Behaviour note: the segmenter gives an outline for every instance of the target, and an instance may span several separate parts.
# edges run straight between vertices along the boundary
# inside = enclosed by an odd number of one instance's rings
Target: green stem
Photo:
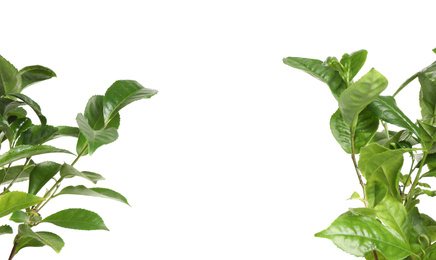
[[[428,151],[426,151],[425,150],[424,155],[421,161],[419,169],[413,182],[408,194],[407,199],[407,204],[411,202],[412,200],[413,191],[414,191],[420,179],[420,176],[428,154]]]
[[[26,157],[26,161],[25,163],[18,174],[15,177],[7,187],[3,193],[2,194],[10,189],[14,183],[20,176],[24,171],[25,167],[26,167],[30,160],[30,157],[28,157],[27,159]]]
[[[368,204],[366,194],[366,188],[361,176],[360,169],[359,171],[358,165],[356,160],[355,151],[354,133],[352,131],[351,138],[351,148],[352,152],[351,156],[356,173],[363,191],[365,207],[368,207]]]

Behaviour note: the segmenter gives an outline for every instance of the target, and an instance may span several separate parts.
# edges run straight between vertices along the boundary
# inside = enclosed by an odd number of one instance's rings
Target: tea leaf
[[[37,103],[29,97],[23,94],[15,93],[10,93],[9,96],[12,96],[17,98],[21,100],[25,103],[30,106],[36,114],[40,120],[41,124],[44,125],[47,123],[47,120],[45,116],[41,113],[41,109],[38,103]]]
[[[19,72],[21,75],[22,81],[21,88],[20,92],[21,91],[25,88],[35,83],[52,78],[52,77],[56,77],[56,74],[50,69],[39,65],[35,65],[33,66],[28,66],[20,70]]]
[[[0,235],[9,234],[13,234],[13,229],[8,225],[2,225],[4,226],[0,226]]]
[[[82,185],[78,185],[80,186],[70,186],[66,187],[59,192],[56,196],[61,195],[67,194],[74,195],[78,195],[93,196],[98,197],[107,198],[119,201],[129,205],[126,198],[117,192],[114,191],[109,189],[103,188],[88,188]]]
[[[0,166],[3,166],[18,160],[31,157],[37,155],[51,153],[67,153],[72,154],[72,153],[66,150],[53,147],[54,146],[42,145],[35,145],[37,146],[29,145],[19,145],[11,149],[0,156]]]
[[[37,204],[45,200],[42,198],[23,192],[17,191],[13,191],[0,195],[0,218],[10,214],[14,212],[15,211],[29,207]]]
[[[11,63],[1,56],[0,57],[0,92],[1,96],[12,93],[19,93],[20,91],[21,84],[22,80],[21,81],[21,76],[18,71]]]
[[[29,178],[29,182],[28,193],[36,195],[41,188],[56,175],[57,172],[59,172],[61,165],[57,163],[49,161],[45,161],[36,165],[31,172]]]
[[[66,209],[51,215],[42,220],[41,222],[46,222],[51,223],[58,226],[66,228],[84,230],[109,230],[105,225],[103,221],[99,215],[91,211],[83,209]]]
[[[21,249],[25,247],[33,247],[37,246],[39,247],[45,245],[49,246],[58,253],[60,252],[64,245],[64,241],[57,235],[53,233],[49,232],[33,232],[30,227],[22,223],[19,227],[18,236],[19,238],[17,248],[15,254]]]

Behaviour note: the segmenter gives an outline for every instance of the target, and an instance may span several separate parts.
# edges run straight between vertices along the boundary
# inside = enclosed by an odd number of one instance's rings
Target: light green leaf
[[[91,156],[94,153],[96,149],[103,145],[108,144],[115,141],[118,137],[118,131],[114,128],[109,128],[101,130],[96,130],[92,129],[87,120],[83,115],[79,113],[76,118],[81,134],[83,134],[87,140],[88,144],[88,151]]]
[[[36,195],[38,192],[49,180],[55,176],[57,172],[59,172],[61,165],[55,162],[47,161],[40,163],[35,166],[30,174],[29,178],[29,182],[28,193]]]
[[[24,224],[19,225],[18,237],[19,237],[17,249],[15,252],[15,255],[21,249],[25,247],[34,246],[32,247],[39,246],[47,245],[49,246],[58,253],[59,253],[64,246],[64,241],[57,235],[53,233],[47,232],[33,232],[30,227]]]
[[[77,176],[84,178],[89,180],[95,184],[98,180],[102,180],[104,179],[101,175],[94,173],[85,171],[81,172],[76,169],[72,166],[68,164],[64,163],[61,167],[60,172],[60,174],[62,177],[69,178]]]
[[[22,81],[21,90],[35,83],[55,77],[56,77],[56,75],[51,69],[38,65],[34,65],[32,66],[28,66],[20,70],[19,72],[21,75]]]
[[[16,223],[29,223],[29,216],[24,212],[20,210],[16,210],[18,211],[13,212],[9,220],[10,220]]]
[[[368,142],[372,139],[378,128],[379,122],[378,118],[373,115],[368,109],[365,109],[360,113],[355,131],[354,142],[355,153],[358,154],[361,148],[368,144]],[[350,154],[352,153],[351,144],[351,130],[349,126],[345,122],[339,109],[331,116],[330,122],[330,127],[333,135],[337,141],[345,151]]]
[[[390,96],[379,96],[369,105],[369,109],[379,118],[384,121],[404,128],[409,130],[413,133],[420,139],[420,132],[419,127],[414,124],[398,107],[394,98]]]
[[[51,215],[42,220],[41,222],[46,222],[51,223],[58,226],[66,228],[84,230],[109,230],[105,225],[103,221],[99,215],[91,211],[83,209],[66,209]]]
[[[107,198],[119,201],[129,205],[126,198],[122,195],[112,190],[104,188],[88,188],[82,185],[78,185],[80,186],[70,186],[66,187],[59,192],[56,196],[61,195],[67,194],[74,195],[78,195],[93,196],[98,197]]]
[[[11,63],[1,56],[0,57],[0,95],[3,95],[11,93],[19,93],[20,91],[21,84],[22,80],[21,81],[21,76],[18,71]]]
[[[368,203],[368,207],[373,208],[381,202],[388,192],[388,188],[384,185],[376,181],[371,181],[366,184],[366,195]]]
[[[329,228],[316,234],[315,236],[329,239],[337,246],[346,252],[358,257],[363,257],[369,252],[376,250],[382,253],[387,259],[394,260],[401,260],[410,255],[414,254],[406,243],[399,234],[383,225],[374,218],[358,215],[356,216],[343,216],[336,219]]]
[[[344,91],[339,100],[339,108],[342,114],[344,120],[347,125],[352,129],[354,129],[357,123],[357,119],[360,112],[368,105],[377,98],[382,91],[387,87],[388,83],[387,79],[384,76],[374,69],[371,69],[368,73],[361,77],[358,81],[351,85]]]
[[[35,146],[31,145],[20,145],[13,148],[12,148],[0,156],[0,166],[3,166],[18,160],[31,157],[37,155],[51,153],[67,153],[72,154],[72,153],[66,150],[53,147],[54,146],[43,145],[39,145]]]
[[[4,226],[0,226],[0,235],[9,234],[13,234],[13,232],[12,228],[8,225],[2,225]]]
[[[108,89],[105,94],[103,102],[103,110],[104,120],[105,124],[109,122],[122,108],[131,103],[138,100],[152,97],[153,95],[157,94],[157,90],[149,89],[145,88],[137,82],[132,80],[119,80],[112,84]]]
[[[13,191],[0,195],[0,218],[6,216],[15,211],[29,207],[37,204],[45,200],[42,198],[23,192],[17,191]]]
[[[313,59],[293,57],[288,57],[283,59],[284,64],[288,65],[294,68],[299,69],[305,72],[328,85],[332,93],[336,100],[339,100],[339,98],[342,93],[347,87],[346,83],[342,79],[338,72],[333,69],[326,64],[319,60]]]
[[[389,151],[389,149],[382,146],[376,143],[371,143],[365,147],[361,149],[361,150],[358,163],[358,167],[363,174],[366,170],[367,164],[370,159],[374,156],[378,154],[382,153],[386,151]]]

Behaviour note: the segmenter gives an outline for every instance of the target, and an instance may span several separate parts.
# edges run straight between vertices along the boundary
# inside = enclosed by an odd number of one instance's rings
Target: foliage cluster
[[[405,81],[392,96],[382,94],[388,84],[387,78],[373,68],[357,80],[353,80],[366,61],[367,50],[360,50],[350,54],[344,54],[340,60],[334,57],[329,57],[324,61],[309,58],[289,57],[282,59],[285,64],[305,72],[327,84],[338,104],[338,109],[330,118],[331,132],[344,151],[350,155],[359,182],[362,188],[361,193],[355,192],[350,198],[362,201],[363,207],[353,208],[342,214],[326,229],[314,236],[329,239],[339,248],[352,255],[369,259],[387,259],[391,260],[410,259],[420,259],[425,260],[436,259],[436,220],[417,209],[422,196],[436,197],[436,190],[432,190],[428,182],[436,176],[436,62],[416,73]],[[396,104],[395,96],[411,82],[416,79],[420,82],[419,99],[421,118],[411,121]],[[405,164],[405,158],[411,160]]]
[[[80,178],[95,184],[99,181],[104,179],[102,175],[93,172],[78,170],[75,165],[80,158],[87,155],[92,155],[99,147],[114,142],[118,137],[118,130],[120,123],[120,110],[127,105],[138,100],[148,98],[156,94],[156,90],[145,88],[135,81],[131,80],[121,80],[117,81],[109,87],[104,95],[95,95],[90,98],[83,113],[79,113],[76,118],[78,127],[68,126],[54,126],[49,124],[38,103],[22,92],[28,87],[39,82],[57,76],[51,69],[39,65],[31,66],[18,70],[8,61],[0,55],[0,143],[5,151],[0,157],[0,218],[4,225],[0,225],[0,235],[13,234],[13,227],[5,222],[7,216],[11,222],[18,223],[9,259],[10,260],[23,248],[48,246],[58,252],[63,248],[64,242],[59,235],[46,231],[34,231],[33,228],[40,225],[52,224],[65,228],[84,230],[108,230],[102,219],[98,214],[88,210],[79,208],[69,208],[44,217],[42,210],[52,199],[69,195],[93,196],[111,199],[124,203],[128,205],[127,199],[119,193],[110,189],[98,187],[87,187],[83,185],[60,187],[70,178]],[[72,137],[77,139],[76,153],[52,145],[59,137]],[[54,153],[62,153],[75,158],[70,163],[38,160],[38,155],[47,155]],[[27,182],[27,191],[13,190],[17,182]],[[29,114],[33,114],[33,118],[37,118],[37,122],[33,122]]]

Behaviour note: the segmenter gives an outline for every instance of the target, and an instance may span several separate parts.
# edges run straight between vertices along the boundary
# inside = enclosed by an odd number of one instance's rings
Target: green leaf
[[[13,234],[13,232],[12,228],[8,225],[2,225],[4,226],[0,226],[0,235],[9,234]]]
[[[371,208],[373,208],[379,204],[384,198],[388,192],[388,188],[384,185],[376,181],[371,181],[366,184],[366,190],[368,205]]]
[[[350,208],[349,211],[354,215],[359,215],[371,217],[376,217],[376,211],[372,208]]]
[[[21,82],[21,76],[18,71],[11,63],[1,56],[0,57],[0,95],[3,95],[11,93],[18,93],[20,92]]]
[[[414,124],[398,107],[394,98],[390,96],[379,96],[369,105],[369,109],[379,118],[384,121],[389,123],[409,130],[413,133],[420,139],[420,132],[419,127]]]
[[[428,124],[435,125],[436,105],[436,63],[434,66],[430,66],[418,74],[418,78],[421,86],[419,98],[421,109],[422,118],[429,120]]]
[[[12,139],[17,140],[20,136],[20,135],[32,126],[32,122],[29,118],[23,117],[25,118],[19,118],[14,121],[10,126],[12,130],[14,133],[14,138]]]
[[[436,149],[434,145],[434,139],[436,136],[436,127],[431,125],[425,121],[418,120],[419,127],[421,131],[421,143],[424,149],[428,151],[429,153],[433,153],[436,152]]]
[[[0,129],[2,133],[6,136],[10,144],[12,144],[14,139],[14,135],[15,135],[9,124],[6,119],[2,116],[0,114]]]
[[[103,145],[108,144],[114,141],[118,138],[118,131],[114,128],[109,128],[101,130],[94,130],[88,123],[87,119],[83,115],[79,113],[76,118],[80,131],[85,137],[87,139],[89,148],[88,149],[89,154],[92,155],[96,149]]]
[[[3,180],[0,184],[7,184],[11,182],[12,180],[16,180],[13,182],[20,182],[25,181],[29,179],[30,172],[31,172],[34,166],[35,165],[26,166],[23,171],[23,165],[19,165],[17,166],[13,166],[8,169],[9,168],[4,168],[0,169],[0,181]]]
[[[12,96],[17,98],[21,100],[29,106],[36,114],[40,120],[41,124],[44,125],[47,123],[47,120],[45,116],[41,113],[41,109],[38,103],[37,103],[29,97],[23,94],[14,93],[10,93],[9,96]]]
[[[383,90],[387,87],[388,83],[387,79],[377,71],[375,69],[371,69],[368,73],[361,77],[358,81],[351,85],[344,91],[339,100],[339,108],[342,114],[344,120],[347,125],[353,130],[356,126],[359,113],[368,105],[376,99]]]
[[[25,131],[17,141],[16,145],[39,145],[44,143],[51,139],[52,137],[58,130],[56,127],[48,125],[34,125]]]
[[[61,137],[71,137],[78,138],[79,136],[80,131],[78,127],[64,126],[58,126],[56,127],[57,131],[48,139],[48,141]]]
[[[416,207],[413,207],[408,213],[408,215],[412,225],[412,232],[410,236],[409,243],[410,243],[412,247],[417,247],[416,251],[415,252],[417,253],[421,251],[421,248],[425,249],[428,245],[427,242],[431,242],[431,238],[430,234],[425,226],[423,221],[421,217],[421,215]],[[429,241],[426,241],[426,239],[421,239],[419,238],[423,236],[428,237]],[[416,245],[418,246],[414,246],[414,244]]]
[[[57,235],[53,233],[47,232],[33,232],[30,227],[22,223],[19,227],[18,236],[19,237],[17,249],[15,255],[21,249],[25,247],[34,246],[41,246],[40,244],[49,246],[58,253],[59,253],[64,246],[64,241]],[[29,239],[23,239],[27,237]],[[35,239],[37,241],[31,241]],[[38,241],[40,243],[34,243]]]
[[[105,225],[103,221],[99,215],[91,211],[83,209],[66,209],[51,215],[42,220],[42,222],[46,222],[51,223],[58,226],[66,228],[84,230],[109,230]]]
[[[126,198],[122,195],[112,190],[104,188],[88,188],[82,185],[78,185],[80,186],[70,186],[66,187],[55,196],[67,194],[74,195],[78,195],[93,196],[98,197],[107,198],[119,201],[129,205]]]
[[[404,241],[408,242],[412,231],[412,225],[409,219],[408,214],[404,205],[391,195],[387,194],[384,198],[374,209],[376,210],[378,219],[379,219],[387,226],[391,228],[401,235]]]
[[[21,90],[35,83],[55,77],[56,77],[56,75],[51,69],[38,65],[34,65],[32,66],[28,66],[20,70],[19,72],[21,75],[22,81]]]
[[[378,118],[373,115],[368,109],[365,109],[360,113],[355,130],[354,143],[355,153],[358,154],[361,148],[368,144],[368,142],[372,139],[378,128],[379,124]],[[331,116],[330,122],[330,127],[333,135],[337,141],[345,151],[350,154],[352,153],[351,144],[351,137],[352,135],[350,127],[346,124],[339,109]]]
[[[51,153],[67,153],[72,154],[72,153],[66,150],[53,147],[54,146],[43,145],[39,145],[35,146],[31,145],[19,145],[11,149],[0,156],[0,166],[3,166],[18,160],[31,157],[37,155]]]
[[[13,212],[9,220],[10,220],[16,223],[29,223],[29,216],[24,212],[19,210],[14,212]]]
[[[361,149],[361,150],[358,163],[358,168],[362,171],[360,172],[365,172],[366,170],[367,164],[370,159],[374,156],[381,153],[388,151],[390,150],[376,143],[371,143],[365,147]]]
[[[23,192],[17,191],[13,191],[0,195],[0,218],[10,214],[14,212],[15,211],[29,207],[37,204],[45,200],[42,198]]]
[[[343,66],[347,76],[348,82],[350,82],[351,83],[353,79],[363,66],[366,60],[368,52],[365,50],[360,50],[349,54],[344,54],[340,62]]]
[[[157,94],[157,90],[149,89],[145,88],[137,82],[132,80],[119,80],[112,84],[107,90],[104,97],[103,104],[103,110],[104,120],[107,124],[122,108],[131,103],[138,100],[152,97],[153,95]]]
[[[61,165],[55,162],[50,161],[47,161],[40,163],[35,166],[30,174],[29,178],[29,182],[28,193],[36,195],[41,188],[52,178],[56,175],[57,172],[59,172]]]
[[[346,252],[358,257],[363,257],[369,252],[376,250],[382,253],[387,259],[394,260],[401,260],[410,255],[414,254],[406,243],[399,234],[383,225],[376,219],[364,216],[356,215],[358,216],[343,216],[336,219],[329,228],[316,234],[315,236],[329,239],[337,246]]]
[[[338,100],[342,93],[347,87],[346,83],[342,79],[338,72],[333,69],[325,64],[321,60],[303,58],[293,57],[288,57],[283,59],[284,64],[288,65],[294,68],[299,69],[305,72],[319,80],[327,84],[336,100]]]
[[[95,184],[98,180],[102,180],[104,179],[101,175],[94,173],[85,171],[81,172],[76,169],[72,166],[68,164],[64,163],[61,167],[60,172],[60,174],[62,177],[69,178],[77,176],[84,178],[89,180]]]

